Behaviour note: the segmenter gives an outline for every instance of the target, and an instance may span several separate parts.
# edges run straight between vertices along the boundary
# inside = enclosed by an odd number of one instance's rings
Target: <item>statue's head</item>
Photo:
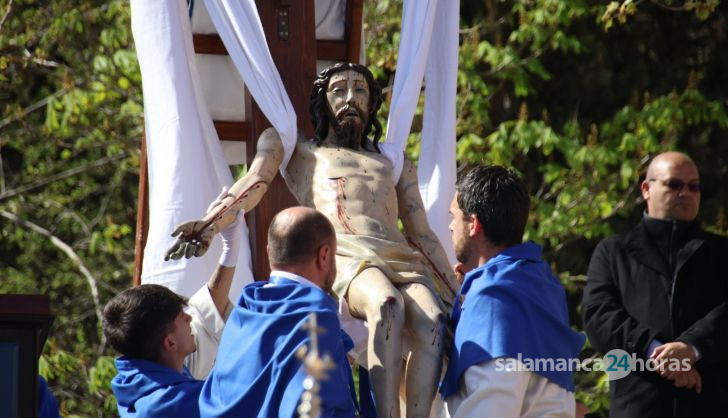
[[[363,65],[348,63],[337,63],[322,70],[313,85],[311,96],[310,111],[315,131],[314,137],[317,142],[323,141],[329,133],[329,127],[333,127],[335,143],[354,149],[369,148],[367,137],[372,132],[372,143],[375,150],[379,151],[378,143],[382,133],[382,127],[376,116],[382,102],[382,91],[369,70]]]

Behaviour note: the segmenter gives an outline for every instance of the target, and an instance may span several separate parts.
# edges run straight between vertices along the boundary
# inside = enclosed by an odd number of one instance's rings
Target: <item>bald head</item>
[[[321,213],[313,209],[301,206],[288,208],[278,213],[271,222],[268,233],[268,255],[271,266],[290,266],[308,262],[315,258],[320,247],[325,244],[330,244],[335,238],[333,226],[329,220]]]
[[[655,178],[655,176],[664,172],[672,167],[683,166],[693,169],[697,174],[697,168],[691,158],[685,154],[680,152],[671,151],[659,154],[653,158],[648,167],[646,176],[649,178]]]
[[[686,221],[692,221],[697,217],[700,201],[700,183],[698,170],[691,158],[681,152],[668,152],[656,155],[648,167],[645,180],[641,185],[642,194],[647,204],[647,212],[653,218]]]

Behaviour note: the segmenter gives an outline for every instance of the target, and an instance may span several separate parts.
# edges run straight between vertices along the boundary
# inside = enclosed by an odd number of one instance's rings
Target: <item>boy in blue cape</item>
[[[223,238],[223,250],[218,267],[205,285],[188,301],[165,287],[153,284],[146,284],[126,290],[112,299],[105,307],[103,324],[104,332],[111,346],[123,355],[115,361],[118,373],[112,380],[111,386],[117,401],[118,412],[122,418],[182,417],[199,417],[198,398],[204,379],[212,368],[225,321],[232,308],[228,295],[235,269],[241,232],[241,214],[237,220],[221,234]]]
[[[328,371],[328,378],[320,382],[320,417],[355,417],[357,412],[350,367],[346,356],[351,340],[341,331],[335,300],[328,294],[336,276],[336,238],[333,227],[326,217],[313,209],[302,207],[292,207],[281,212],[272,219],[268,234],[268,254],[271,270],[270,280],[263,282],[256,282],[246,286],[237,305],[231,315],[221,340],[218,359],[202,390],[200,398],[201,417],[298,417],[297,408],[304,390],[303,383],[306,374],[296,353],[301,347],[310,343],[308,331],[303,327],[310,313],[315,313],[322,332],[318,337],[318,349],[321,356],[329,356],[336,367]]]
[[[465,275],[461,290],[453,308],[452,319],[455,329],[454,344],[448,369],[440,388],[452,418],[493,416],[506,417],[573,417],[575,413],[574,385],[570,368],[571,360],[577,358],[586,337],[570,329],[564,289],[541,257],[541,248],[533,242],[521,243],[529,211],[529,197],[524,184],[512,171],[498,166],[480,166],[473,169],[460,179],[450,210],[452,217],[450,228],[457,259],[456,272]]]

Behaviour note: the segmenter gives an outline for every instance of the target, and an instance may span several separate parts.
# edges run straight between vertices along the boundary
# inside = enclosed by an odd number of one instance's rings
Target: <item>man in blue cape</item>
[[[222,232],[223,250],[218,267],[204,286],[188,301],[165,287],[152,284],[146,284],[126,290],[109,301],[104,310],[104,332],[111,346],[123,355],[114,361],[118,372],[111,383],[121,418],[184,417],[199,417],[198,397],[204,381],[212,366],[225,322],[232,308],[228,296],[236,264],[241,231],[242,214],[237,220]]]
[[[38,395],[39,399],[38,418],[60,418],[59,408],[58,403],[53,394],[48,386],[47,381],[41,376],[39,376],[39,388]]]
[[[302,346],[310,344],[309,333],[305,326],[311,313],[315,313],[321,332],[318,337],[318,349],[321,356],[329,356],[336,367],[328,371],[328,378],[320,382],[320,417],[354,417],[357,410],[350,367],[346,355],[348,348],[343,341],[350,340],[341,330],[335,300],[328,294],[336,276],[336,239],[333,227],[326,217],[313,209],[302,207],[292,207],[281,212],[272,219],[268,234],[268,254],[271,270],[270,279],[266,282],[256,282],[244,287],[240,300],[230,316],[220,344],[218,359],[204,386],[200,399],[201,417],[298,417],[297,408],[304,390],[305,371],[296,353]]]
[[[453,218],[450,227],[457,259],[456,272],[466,275],[452,313],[452,319],[455,330],[454,344],[449,365],[440,389],[452,418],[493,416],[504,417],[573,417],[575,413],[574,388],[570,362],[577,357],[586,338],[570,329],[564,289],[551,272],[547,263],[543,260],[540,247],[532,242],[521,243],[529,211],[529,197],[524,184],[512,171],[498,166],[480,166],[473,169],[460,179],[450,211]]]

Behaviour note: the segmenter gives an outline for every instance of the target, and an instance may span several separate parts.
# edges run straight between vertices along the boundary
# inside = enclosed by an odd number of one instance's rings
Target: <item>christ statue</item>
[[[334,226],[338,243],[336,257],[337,273],[333,289],[337,296],[345,298],[352,316],[368,322],[366,359],[379,417],[400,417],[399,392],[400,379],[403,372],[407,417],[428,417],[441,371],[446,312],[450,310],[458,285],[441,244],[429,227],[419,190],[415,165],[405,157],[401,174],[397,180],[391,160],[381,152],[378,143],[383,129],[376,116],[382,101],[382,92],[369,70],[359,64],[339,63],[322,70],[312,88],[310,110],[315,130],[314,139],[299,138],[289,162],[281,172],[288,187],[301,205],[317,209],[330,219]],[[238,210],[250,211],[256,206],[281,167],[284,156],[284,146],[277,132],[270,127],[262,133],[257,143],[256,154],[245,175],[237,180],[222,203],[200,220],[181,223],[172,234],[179,237],[167,253],[167,258],[176,259],[204,255],[214,235],[235,219]],[[403,335],[407,336],[409,352],[403,367]],[[398,220],[404,232],[399,231]]]

